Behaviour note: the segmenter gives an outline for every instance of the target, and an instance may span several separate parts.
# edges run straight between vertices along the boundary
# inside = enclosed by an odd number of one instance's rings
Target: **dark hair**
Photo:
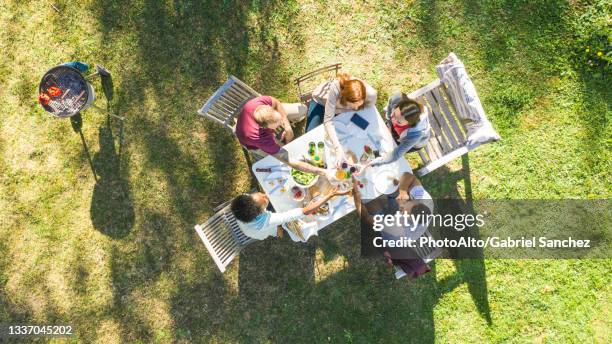
[[[411,214],[415,215],[415,216],[420,214],[424,216],[425,217],[431,214],[431,211],[425,204],[418,202],[412,207],[411,212]]]
[[[404,94],[401,99],[398,103],[397,106],[400,110],[402,116],[407,122],[408,120],[409,125],[413,126],[419,122],[421,113],[425,112],[424,111],[424,105],[419,101],[415,99],[410,98]]]
[[[241,194],[234,199],[231,203],[231,210],[235,217],[239,220],[245,223],[248,223],[254,220],[262,211],[261,207],[258,205],[250,194]]]

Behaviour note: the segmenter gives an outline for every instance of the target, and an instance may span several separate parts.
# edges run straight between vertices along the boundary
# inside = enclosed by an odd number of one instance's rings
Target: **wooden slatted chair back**
[[[429,109],[429,120],[431,127],[431,137],[425,146],[417,151],[423,162],[424,167],[416,171],[417,175],[422,176],[440,167],[453,159],[466,153],[475,147],[466,147],[467,137],[467,129],[458,116],[457,110],[452,102],[446,86],[438,80],[437,80],[411,93],[409,97],[415,98],[423,102]]]
[[[230,75],[229,79],[208,99],[201,109],[198,110],[198,114],[204,117],[222,125],[227,128],[233,131],[235,130],[236,118],[242,109],[243,105],[250,99],[260,96],[260,94],[234,76]]]
[[[312,99],[312,92],[316,86],[323,82],[335,79],[339,70],[341,69],[342,63],[337,63],[326,66],[320,68],[303,75],[295,79],[295,83],[297,87],[298,91],[298,98],[301,103],[306,104]]]
[[[195,226],[195,230],[221,272],[225,272],[226,268],[240,251],[255,240],[245,235],[239,227],[236,219],[230,209],[229,201],[221,206],[221,210],[216,213],[203,224]]]

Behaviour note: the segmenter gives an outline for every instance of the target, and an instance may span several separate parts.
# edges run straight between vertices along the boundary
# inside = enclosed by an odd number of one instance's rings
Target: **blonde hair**
[[[351,80],[350,74],[346,72],[340,72],[336,75],[340,85],[340,104],[345,105],[347,102],[354,103],[361,101],[365,101],[360,108],[362,108],[367,104],[365,103],[366,97],[366,89],[365,85],[361,80],[353,79]]]
[[[267,105],[261,105],[259,106],[258,106],[253,114],[253,116],[256,122],[260,125],[264,127],[273,122],[274,122],[273,116],[278,112],[271,106]]]

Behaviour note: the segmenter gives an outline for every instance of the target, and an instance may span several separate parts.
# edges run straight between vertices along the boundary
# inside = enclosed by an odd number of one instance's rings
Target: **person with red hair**
[[[322,123],[324,124],[326,132],[333,144],[336,158],[336,164],[339,165],[345,160],[344,152],[338,140],[332,120],[335,115],[343,112],[360,110],[369,106],[375,106],[377,94],[376,90],[362,80],[355,78],[344,72],[340,72],[334,80],[324,82],[315,88],[312,94],[313,99],[310,103],[306,127],[306,132],[310,131]]]

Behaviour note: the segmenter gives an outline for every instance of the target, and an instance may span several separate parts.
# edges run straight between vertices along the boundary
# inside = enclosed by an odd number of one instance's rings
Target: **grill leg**
[[[93,173],[94,179],[97,183],[98,179],[97,176],[89,150],[82,132],[82,117],[80,113],[78,113],[70,118],[71,123],[73,130],[79,134],[91,169]]]

